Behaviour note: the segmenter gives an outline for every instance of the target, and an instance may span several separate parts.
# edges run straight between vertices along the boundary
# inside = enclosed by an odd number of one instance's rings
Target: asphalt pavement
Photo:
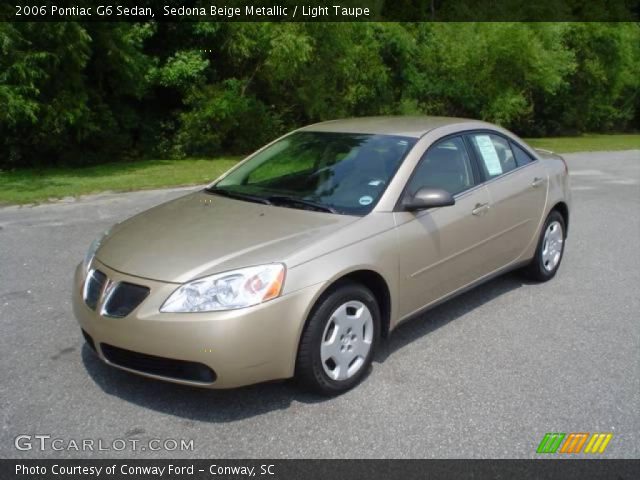
[[[401,326],[382,347],[367,378],[359,387],[338,398],[327,399],[300,392],[292,382],[277,382],[228,391],[202,390],[146,379],[104,366],[84,344],[70,305],[72,274],[93,238],[114,223],[154,205],[186,193],[189,189],[99,195],[38,206],[0,208],[0,458],[84,457],[196,458],[343,458],[531,458],[546,432],[613,432],[613,437],[603,457],[639,458],[640,429],[640,150],[623,152],[597,152],[565,155],[570,167],[574,201],[566,253],[557,277],[547,284],[532,284],[511,273],[470,291]],[[157,451],[145,447],[150,439],[186,441],[187,450]],[[101,440],[102,451],[76,451],[72,445],[83,440]],[[41,449],[35,435],[50,435],[63,450]],[[15,440],[18,435],[31,435],[31,450],[16,450]],[[28,437],[22,437],[22,449],[29,445]]]

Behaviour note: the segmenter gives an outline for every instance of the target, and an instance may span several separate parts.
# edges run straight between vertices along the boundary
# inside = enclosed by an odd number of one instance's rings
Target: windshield
[[[363,215],[369,212],[375,205],[406,155],[415,143],[416,139],[396,136],[363,134],[316,132],[296,132],[270,146],[234,170],[207,191],[236,198],[281,206],[346,214]]]

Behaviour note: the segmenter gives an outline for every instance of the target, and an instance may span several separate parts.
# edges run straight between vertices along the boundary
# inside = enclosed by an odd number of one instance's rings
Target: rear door
[[[418,164],[406,186],[404,195],[412,195],[421,187],[443,188],[453,194],[456,201],[455,205],[416,212],[398,211],[394,212],[398,238],[401,281],[399,291],[400,300],[399,304],[400,316],[404,317],[470,283],[487,273],[486,251],[488,238],[491,234],[487,214],[490,210],[488,190],[480,184],[479,173],[469,154],[462,136],[452,136],[438,141],[429,148]]]
[[[488,267],[493,270],[503,267],[519,258],[529,244],[537,239],[537,232],[546,201],[548,182],[548,176],[546,170],[540,161],[534,158],[516,143],[502,135],[494,132],[474,132],[467,135],[468,144],[476,157],[489,194],[491,207],[486,217],[493,232],[490,244],[486,250]]]

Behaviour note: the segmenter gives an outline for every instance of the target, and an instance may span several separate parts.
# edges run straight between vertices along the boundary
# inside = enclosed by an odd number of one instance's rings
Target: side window
[[[474,186],[474,178],[470,160],[463,141],[461,137],[454,137],[442,140],[431,146],[421,160],[408,184],[407,190],[410,195],[414,195],[421,187],[441,188],[454,195]]]
[[[516,161],[508,141],[501,136],[485,133],[471,134],[471,142],[476,151],[481,167],[488,179],[494,178],[510,171],[516,168]]]
[[[514,153],[515,159],[518,167],[525,165],[533,161],[533,158],[524,150],[517,145],[511,142],[511,147]]]

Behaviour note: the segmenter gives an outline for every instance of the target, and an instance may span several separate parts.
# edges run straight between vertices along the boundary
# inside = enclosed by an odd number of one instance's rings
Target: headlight
[[[83,263],[84,271],[87,272],[95,254],[105,238],[110,232],[112,227],[105,231],[94,240],[91,244],[85,256]]]
[[[159,311],[168,313],[185,312],[203,312],[236,309],[256,305],[279,296],[282,289],[285,272],[285,266],[281,264],[270,264],[231,271],[206,277],[184,284],[171,294],[161,307]]]

